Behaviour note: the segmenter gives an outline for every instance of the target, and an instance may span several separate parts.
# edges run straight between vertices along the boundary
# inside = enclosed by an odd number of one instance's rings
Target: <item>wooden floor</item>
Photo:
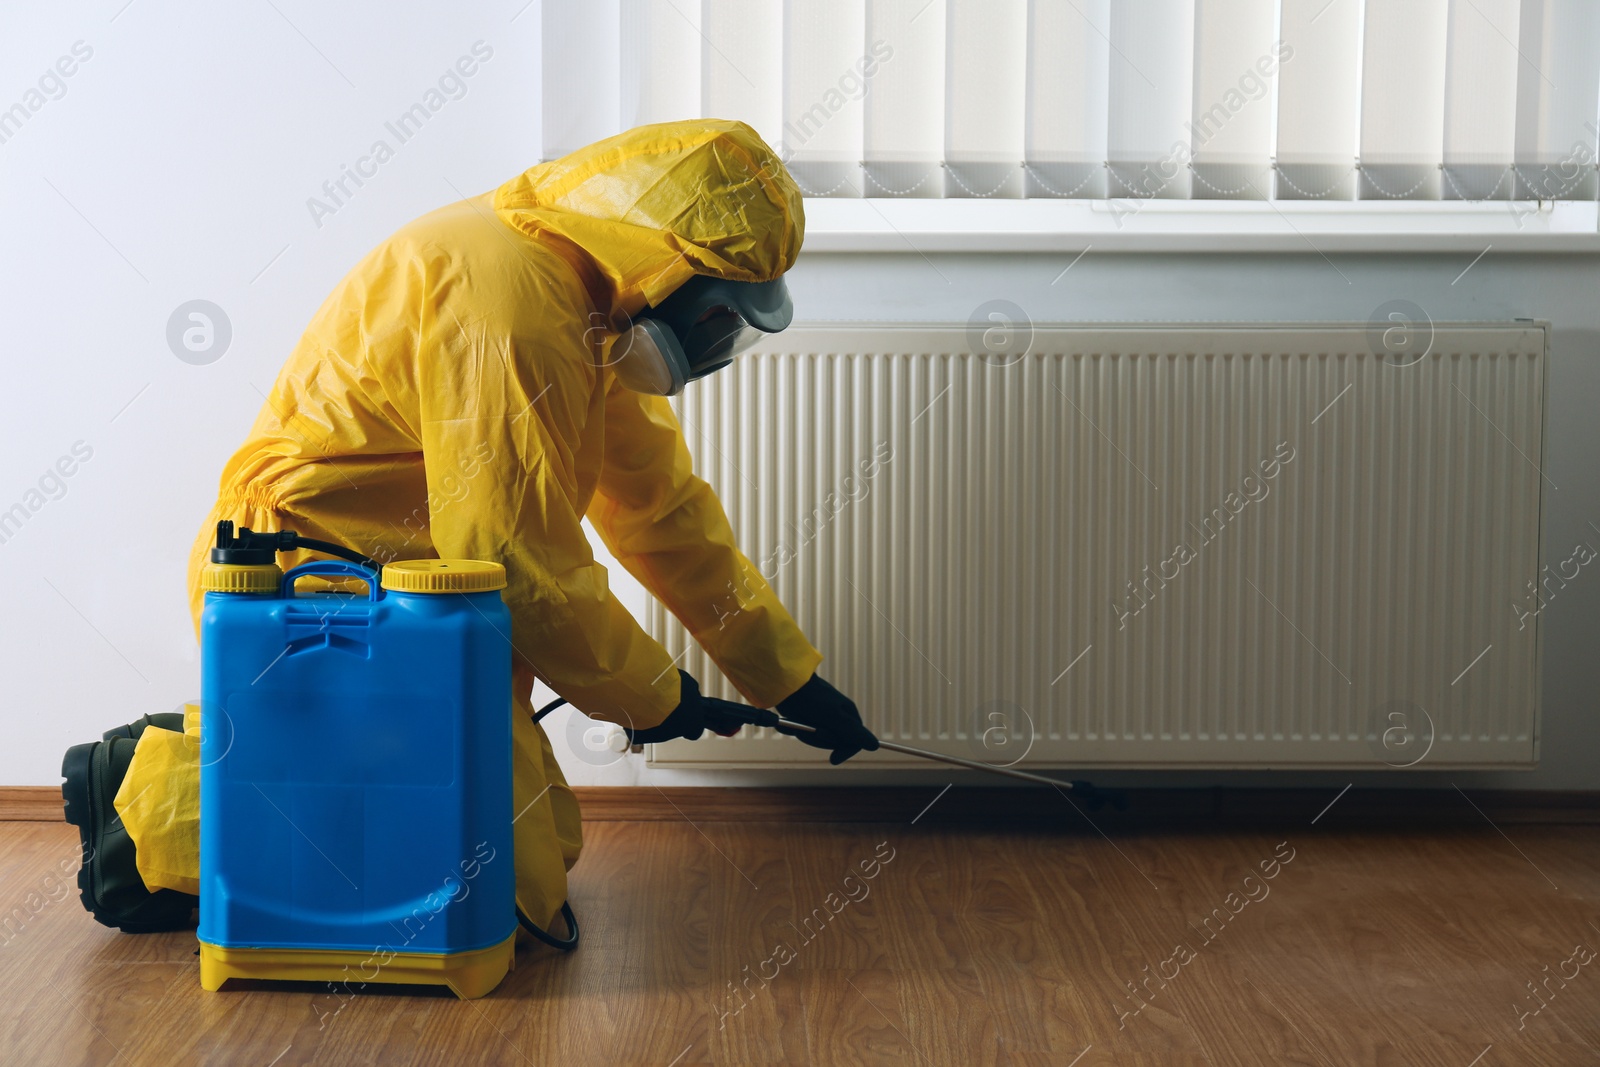
[[[1600,827],[1519,826],[1406,833],[1314,826],[1255,832],[1098,831],[1081,817],[1058,831],[941,825],[935,814],[915,824],[797,825],[743,822],[605,822],[592,824],[573,890],[585,944],[570,957],[530,948],[498,991],[474,1003],[401,986],[344,999],[312,986],[202,992],[191,934],[128,936],[98,926],[80,909],[72,880],[77,838],[64,823],[0,823],[0,904],[8,917],[0,950],[0,1062],[7,1064],[640,1064],[761,1063],[1026,1064],[1512,1065],[1600,1064]]]

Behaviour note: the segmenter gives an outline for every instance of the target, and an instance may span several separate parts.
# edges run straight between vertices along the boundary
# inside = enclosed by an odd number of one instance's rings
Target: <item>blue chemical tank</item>
[[[202,986],[215,990],[232,977],[328,981],[357,987],[366,982],[445,983],[463,997],[481,996],[496,986],[510,965],[516,924],[512,848],[512,771],[509,615],[499,592],[506,580],[500,564],[466,560],[422,560],[388,565],[377,583],[371,570],[354,563],[320,560],[284,573],[246,553],[220,551],[206,571],[202,624],[200,927]],[[328,580],[367,579],[365,591],[328,591]],[[297,579],[323,577],[323,591],[295,590]]]

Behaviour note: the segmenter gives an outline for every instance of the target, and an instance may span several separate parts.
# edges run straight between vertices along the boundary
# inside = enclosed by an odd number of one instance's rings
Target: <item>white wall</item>
[[[405,220],[446,202],[484,191],[536,161],[539,141],[538,7],[513,2],[328,5],[304,0],[219,4],[172,0],[106,0],[91,4],[6,4],[0,16],[0,110],[11,106],[79,40],[93,55],[0,148],[0,298],[6,381],[0,392],[0,511],[11,506],[77,441],[94,455],[0,550],[0,597],[5,605],[0,663],[10,735],[0,747],[0,784],[54,783],[64,748],[145,712],[170,710],[198,693],[197,647],[184,602],[184,557],[216,491],[221,464],[242,439],[280,365],[323,297],[359,257]],[[219,304],[232,324],[232,343],[208,366],[181,362],[166,343],[167,319],[180,304],[198,297]],[[401,145],[384,125],[418,101],[478,40],[493,53],[412,139]],[[395,148],[394,157],[319,226],[306,203],[382,137]]]
[[[0,749],[0,784],[54,784],[63,749],[146,712],[171,710],[198,691],[198,655],[183,593],[186,551],[213,498],[222,462],[241,439],[284,357],[325,293],[364,252],[404,221],[442,203],[489,188],[537,160],[539,139],[538,2],[353,6],[342,11],[300,0],[238,5],[111,0],[90,6],[12,5],[0,18],[0,110],[22,101],[60,57],[93,50],[0,148],[0,296],[8,387],[0,392],[0,511],[22,501],[60,457],[93,450],[0,549],[0,669],[9,735]],[[1546,547],[1568,547],[1591,520],[1599,524],[1600,258],[1501,257],[1492,252],[1454,285],[1466,257],[1338,257],[1338,271],[1317,254],[1266,257],[1088,256],[1054,285],[1067,256],[808,256],[792,275],[799,314],[810,320],[963,321],[980,302],[1003,295],[1038,320],[1362,319],[1392,296],[1415,300],[1437,319],[1535,317],[1555,322],[1547,467],[1555,484],[1544,517]],[[1600,729],[1591,710],[1600,680],[1600,579],[1586,574],[1546,610],[1544,767],[1532,774],[1456,776],[1461,783],[1576,789],[1600,785]],[[562,758],[575,782],[723,783],[885,780],[866,768],[764,776],[646,772],[637,756],[599,769],[566,754]],[[165,336],[172,311],[193,298],[220,305],[233,330],[227,352],[204,366],[177,359]],[[400,145],[384,124],[417,102],[478,41],[493,53],[412,139]],[[315,220],[306,203],[383,138],[396,153],[334,212]],[[1112,783],[1338,782],[1350,776],[1128,775],[1096,776]],[[643,593],[614,567],[614,583],[637,612]],[[891,780],[949,781],[936,770]],[[561,711],[551,721],[558,750],[565,734]],[[1402,782],[1444,783],[1414,774]]]

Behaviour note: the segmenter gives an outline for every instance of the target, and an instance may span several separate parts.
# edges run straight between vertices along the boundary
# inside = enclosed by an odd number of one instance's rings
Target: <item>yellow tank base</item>
[[[501,943],[482,949],[448,954],[398,953],[381,949],[374,951],[262,948],[232,948],[200,942],[200,977],[203,990],[219,991],[229,979],[330,982],[355,990],[368,983],[447,985],[460,999],[475,999],[492,992],[514,966],[514,934]]]

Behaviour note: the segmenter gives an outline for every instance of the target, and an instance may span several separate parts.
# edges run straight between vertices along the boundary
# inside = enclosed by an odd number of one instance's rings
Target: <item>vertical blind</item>
[[[548,159],[636,124],[706,116],[743,119],[776,147],[808,195],[821,197],[1469,200],[1594,200],[1600,192],[1600,0],[587,0],[581,2],[543,4],[543,153]]]

